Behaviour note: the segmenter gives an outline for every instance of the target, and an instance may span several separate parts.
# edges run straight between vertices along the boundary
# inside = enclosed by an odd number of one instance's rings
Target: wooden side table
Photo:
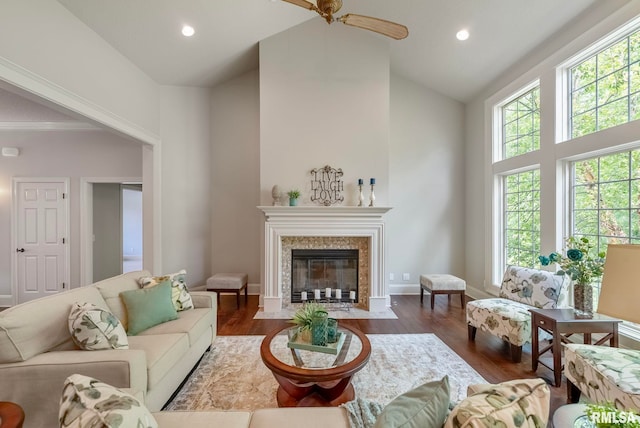
[[[556,388],[561,385],[562,369],[561,355],[562,351],[562,343],[570,343],[567,337],[577,333],[583,333],[585,344],[592,344],[592,333],[606,333],[606,335],[593,344],[599,345],[609,340],[611,347],[618,347],[618,325],[622,320],[609,317],[605,315],[594,313],[592,318],[576,318],[573,309],[530,309],[532,317],[532,370],[536,371],[539,363],[554,371],[554,379]],[[553,335],[552,343],[540,351],[539,347],[539,327]],[[553,368],[540,361],[540,356],[551,350],[553,355]]]

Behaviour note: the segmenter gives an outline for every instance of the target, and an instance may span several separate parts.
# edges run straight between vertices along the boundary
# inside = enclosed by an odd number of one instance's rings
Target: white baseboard
[[[389,284],[389,295],[420,295],[420,284]]]

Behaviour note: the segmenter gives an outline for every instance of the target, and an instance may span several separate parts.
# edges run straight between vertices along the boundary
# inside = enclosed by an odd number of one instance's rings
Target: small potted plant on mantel
[[[301,195],[301,194],[300,190],[294,189],[286,193],[289,197],[289,205],[292,206],[297,206],[298,204],[298,200]]]

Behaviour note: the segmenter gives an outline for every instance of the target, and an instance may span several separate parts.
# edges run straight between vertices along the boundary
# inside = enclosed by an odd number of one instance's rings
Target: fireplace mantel
[[[274,220],[281,218],[303,218],[307,219],[315,217],[324,218],[364,219],[373,219],[381,220],[384,214],[389,211],[392,207],[363,207],[341,206],[332,207],[318,206],[296,206],[292,207],[286,206],[259,206],[258,208],[264,212],[267,221]]]
[[[384,311],[390,302],[386,280],[386,268],[385,259],[386,249],[383,217],[392,207],[348,207],[298,206],[294,207],[280,206],[257,206],[265,215],[264,233],[263,276],[262,281],[264,288],[262,297],[265,312],[276,312],[282,310],[282,237],[292,236],[327,237],[365,237],[369,239],[369,264],[370,270],[369,299],[368,306],[370,311]]]

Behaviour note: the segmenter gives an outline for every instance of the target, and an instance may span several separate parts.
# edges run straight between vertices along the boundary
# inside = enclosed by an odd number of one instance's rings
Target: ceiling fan
[[[330,24],[336,20],[345,24],[379,33],[397,40],[403,39],[408,36],[408,30],[406,26],[396,23],[378,18],[354,14],[348,14],[334,18],[334,14],[338,12],[342,6],[342,0],[316,0],[317,5],[307,0],[282,0],[287,2],[316,12]]]

